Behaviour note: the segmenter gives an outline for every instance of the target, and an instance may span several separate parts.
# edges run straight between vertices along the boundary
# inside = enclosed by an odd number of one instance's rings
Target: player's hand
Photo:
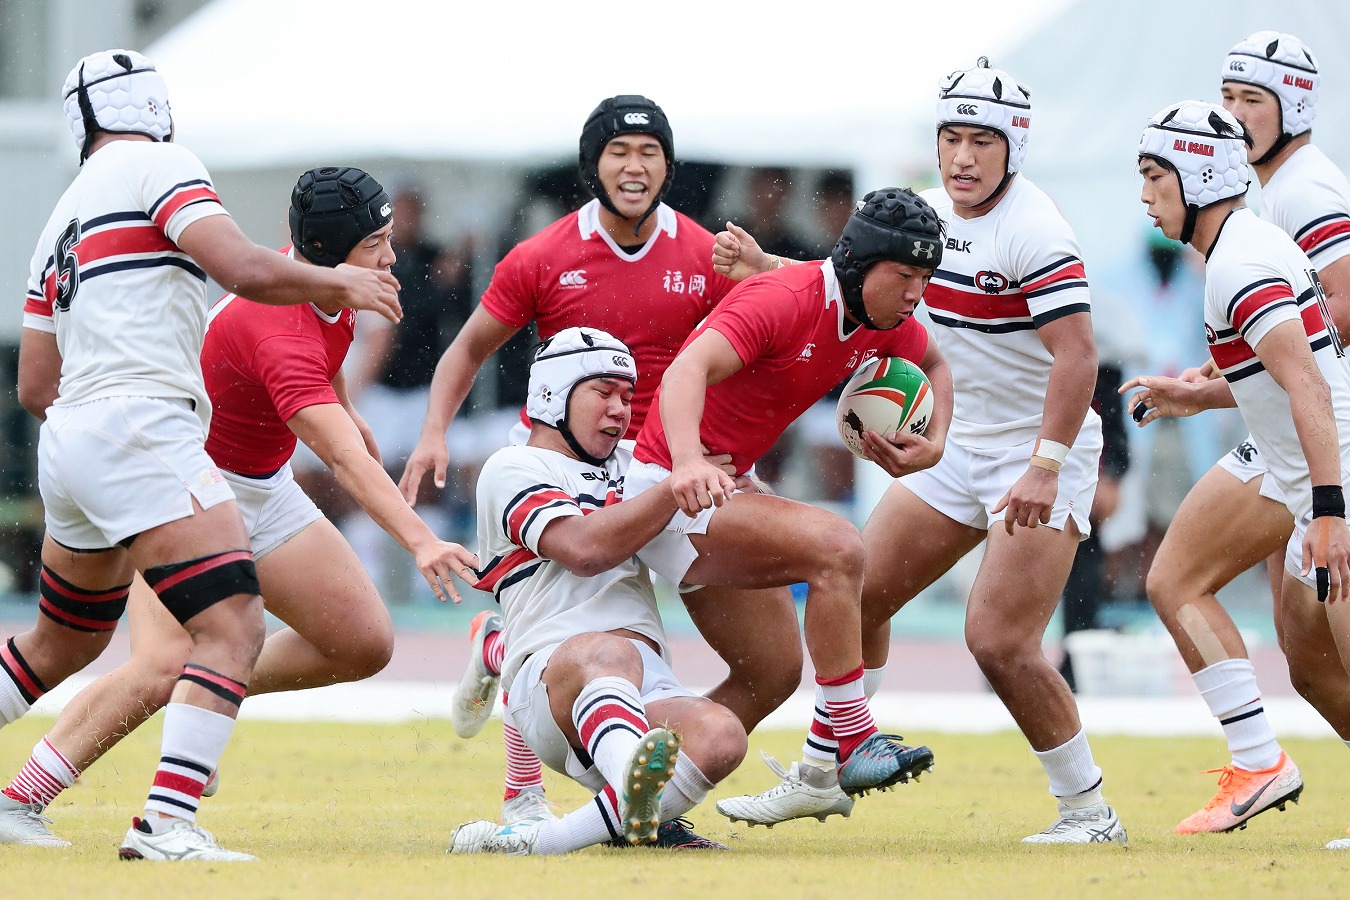
[[[876,431],[869,429],[863,433],[862,444],[868,459],[876,463],[893,478],[930,468],[940,460],[943,452],[943,445],[923,436],[904,431],[892,432],[884,436]]]
[[[676,466],[669,480],[674,497],[681,510],[690,516],[695,516],[702,511],[724,504],[734,494],[735,484],[732,477],[703,458]]]
[[[397,325],[402,319],[402,311],[398,296],[400,285],[397,279],[388,271],[354,266],[343,263],[336,266],[335,271],[344,277],[346,292],[340,304],[346,308],[374,311]]]
[[[728,220],[726,229],[716,235],[712,257],[712,264],[715,271],[733,280],[739,281],[758,273],[771,270],[770,258],[747,231]]]
[[[1195,397],[1198,383],[1165,376],[1141,376],[1130,379],[1117,392],[1123,394],[1136,388],[1142,388],[1127,400],[1127,411],[1141,428],[1161,417],[1188,417],[1201,412],[1204,408]],[[1201,384],[1209,379],[1202,379]]]
[[[736,470],[734,465],[732,465],[732,454],[712,454],[706,446],[700,445],[704,459],[724,472],[734,478],[736,475]]]
[[[1302,547],[1302,563],[1301,574],[1305,577],[1314,571],[1317,584],[1318,599],[1328,603],[1344,600],[1350,601],[1350,531],[1347,527],[1346,520],[1337,516],[1323,516],[1312,520],[1305,532]]]
[[[1058,490],[1058,473],[1030,465],[1027,470],[1004,496],[992,513],[1004,512],[1005,529],[1010,536],[1014,533],[1014,525],[1032,528],[1049,523]]]
[[[434,540],[416,548],[414,556],[417,567],[438,599],[443,603],[448,598],[458,605],[461,601],[451,575],[457,575],[467,583],[471,584],[478,579],[474,570],[478,565],[478,557],[457,543]]]
[[[1187,368],[1178,376],[1178,380],[1188,383],[1200,384],[1219,376],[1219,372],[1212,359],[1197,367]]]
[[[410,455],[398,486],[409,506],[415,506],[419,489],[423,479],[428,470],[433,471],[433,481],[438,490],[445,487],[448,464],[448,448],[444,440],[423,436]]]
[[[765,482],[751,472],[747,472],[734,478],[734,483],[737,490],[743,493],[757,493],[769,496],[776,496],[776,492]]]

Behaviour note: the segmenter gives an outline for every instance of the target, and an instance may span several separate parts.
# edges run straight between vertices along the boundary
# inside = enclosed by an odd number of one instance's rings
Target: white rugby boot
[[[516,796],[502,803],[501,821],[504,825],[543,820],[554,820],[558,818],[546,796],[542,787],[531,787],[520,791]]]
[[[447,854],[493,853],[507,855],[528,855],[533,853],[538,839],[540,820],[503,825],[485,820],[478,820],[460,825],[454,833]]]
[[[52,821],[42,815],[44,807],[35,803],[26,803],[14,800],[4,794],[0,794],[0,843],[20,844],[53,848],[69,848],[71,844],[55,835],[46,827]]]
[[[823,822],[831,815],[851,816],[855,801],[845,793],[839,785],[836,774],[794,761],[787,770],[773,757],[761,750],[764,761],[781,780],[779,784],[757,795],[745,795],[719,800],[716,804],[717,811],[733,821],[745,821],[749,826],[762,825],[769,827],[788,820],[811,817]]]
[[[1075,844],[1108,843],[1127,844],[1127,835],[1114,808],[1103,803],[1080,809],[1072,809],[1061,803],[1059,807],[1059,818],[1044,831],[1024,838],[1022,843],[1039,844]]]
[[[175,819],[164,832],[157,834],[149,832],[142,818],[134,818],[132,827],[128,831],[119,850],[119,858],[123,860],[235,862],[257,861],[256,857],[243,853],[227,850],[218,846],[212,834],[199,826],[184,819]]]
[[[470,738],[479,733],[491,716],[500,681],[500,675],[489,672],[483,660],[483,646],[488,636],[504,629],[504,621],[498,613],[486,609],[472,620],[470,630],[471,650],[468,666],[453,694],[450,715],[453,729],[460,738]]]

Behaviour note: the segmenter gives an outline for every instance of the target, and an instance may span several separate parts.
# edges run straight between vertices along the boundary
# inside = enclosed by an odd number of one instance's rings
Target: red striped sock
[[[861,742],[878,730],[870,711],[864,691],[863,682],[864,669],[861,663],[856,669],[839,677],[828,679],[816,678],[830,721],[831,727],[839,743],[838,758],[840,763],[845,762]]]
[[[13,637],[0,644],[0,727],[11,723],[24,715],[47,689],[19,651]]]
[[[1,793],[15,801],[46,807],[65,789],[71,786],[79,775],[75,767],[44,737],[34,748],[33,753],[15,778]]]
[[[504,657],[504,643],[502,631],[496,631],[486,637],[483,646],[483,662],[488,672],[494,675],[500,675]]]
[[[203,789],[211,773],[217,766],[231,735],[235,723],[233,717],[184,703],[172,702],[165,707],[160,761],[145,808],[146,812],[194,821]],[[145,817],[154,828],[157,820],[154,814]]]
[[[816,767],[828,770],[835,768],[839,747],[839,743],[832,728],[820,686],[817,686],[814,706],[813,719],[805,742],[802,749],[803,762]]]
[[[503,728],[505,743],[507,769],[506,773],[504,799],[509,801],[527,789],[536,789],[543,790],[542,777],[542,766],[540,760],[528,746],[519,731],[515,728],[508,711],[503,712]],[[503,703],[508,699],[504,692]]]

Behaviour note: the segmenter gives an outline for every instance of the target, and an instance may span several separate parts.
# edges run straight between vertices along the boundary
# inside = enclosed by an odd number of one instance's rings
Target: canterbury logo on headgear
[[[977,115],[979,111],[979,107],[974,104],[961,104],[956,107],[956,112],[961,115]]]
[[[392,213],[392,207],[390,203],[385,203],[380,207],[379,213],[381,217],[389,217]]]
[[[625,124],[632,125],[645,125],[649,124],[649,114],[642,112],[632,112],[625,114],[624,119]]]

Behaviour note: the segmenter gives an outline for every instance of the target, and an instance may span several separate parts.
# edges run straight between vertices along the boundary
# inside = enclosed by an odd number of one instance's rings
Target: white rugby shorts
[[[924,503],[955,521],[985,531],[1004,520],[1004,512],[992,512],[1019,478],[1026,472],[1035,444],[1034,440],[1017,446],[989,449],[964,447],[949,438],[941,459],[934,467],[901,477],[900,482]],[[1092,533],[1089,517],[1098,479],[1103,440],[1099,420],[1092,415],[1081,429],[1059,473],[1057,495],[1048,526],[1061,531],[1071,515],[1083,538]]]
[[[188,400],[175,398],[109,397],[71,406],[52,406],[41,428],[38,448],[39,482],[48,534],[60,544],[79,550],[101,550],[155,527],[193,515],[193,498],[204,510],[235,498],[231,487],[205,451],[203,425]]]
[[[679,588],[681,594],[699,589],[702,585],[686,585],[683,578],[699,555],[689,537],[690,534],[706,534],[712,518],[719,509],[715,506],[691,517],[678,509],[661,532],[636,553],[637,557],[649,568]],[[625,475],[623,496],[626,500],[634,498],[670,476],[671,472],[658,464],[638,462],[634,459]]]
[[[509,691],[509,712],[518,730],[531,750],[550,768],[575,780],[594,792],[602,790],[607,784],[605,777],[594,766],[587,763],[567,741],[554,719],[546,686],[541,678],[551,656],[561,643],[545,647],[531,655],[521,667]],[[670,698],[699,696],[682,686],[665,660],[644,641],[629,639],[642,656],[643,682],[639,689],[643,705]]]
[[[251,549],[256,561],[324,516],[295,481],[290,466],[286,466],[267,478],[255,478],[223,470],[223,475],[235,494],[245,526],[249,534]]]
[[[1283,491],[1270,474],[1267,465],[1252,437],[1250,434],[1231,451],[1225,454],[1215,464],[1245,484],[1258,477],[1262,479],[1259,489],[1259,495],[1284,505],[1285,501]]]

